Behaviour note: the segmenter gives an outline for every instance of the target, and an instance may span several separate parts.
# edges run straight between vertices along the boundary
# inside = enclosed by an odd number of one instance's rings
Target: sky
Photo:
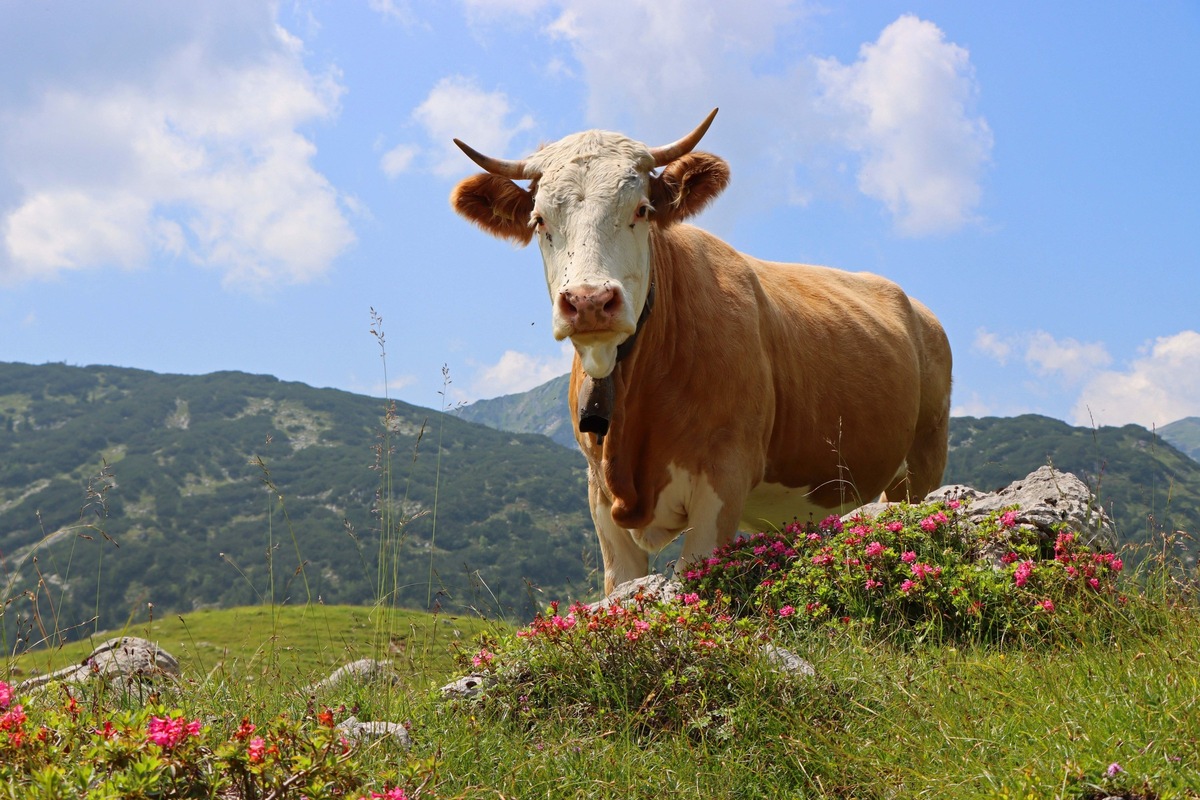
[[[255,0],[58,2],[0,1],[0,361],[112,365],[188,375],[235,369],[444,409],[533,387],[569,370],[569,347],[550,336],[550,303],[537,251],[493,239],[453,214],[447,200],[453,185],[477,170],[450,142],[456,136],[489,155],[519,159],[544,143],[587,128],[616,130],[652,145],[674,141],[719,106],[720,112],[700,147],[729,161],[733,182],[696,222],[750,255],[884,274],[930,307],[947,328],[955,358],[954,414],[976,416],[1039,413],[1080,425],[1161,425],[1200,413],[1200,9],[1194,1],[1130,2],[712,2],[705,0]]]

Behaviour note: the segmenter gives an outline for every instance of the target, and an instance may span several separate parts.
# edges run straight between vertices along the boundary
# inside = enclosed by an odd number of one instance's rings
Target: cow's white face
[[[541,251],[552,308],[553,333],[556,339],[570,338],[587,373],[596,378],[606,377],[615,367],[618,346],[635,332],[651,281],[650,247],[650,173],[654,161],[647,147],[617,134],[596,131],[570,136],[539,151],[529,161],[540,173],[530,220]]]
[[[556,339],[570,338],[586,372],[595,379],[606,377],[614,370],[619,345],[634,334],[652,283],[651,225],[667,226],[696,213],[723,189],[729,179],[727,163],[714,155],[691,152],[711,123],[716,110],[690,134],[670,145],[652,148],[616,133],[595,131],[574,134],[547,146],[523,161],[506,161],[482,155],[455,139],[464,152],[487,171],[461,181],[450,197],[455,210],[494,235],[524,244],[538,237],[552,308],[553,333]],[[513,180],[531,180],[527,190]]]

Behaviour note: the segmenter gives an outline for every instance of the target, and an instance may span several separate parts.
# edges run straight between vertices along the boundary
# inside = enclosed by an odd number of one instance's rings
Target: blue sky
[[[492,155],[517,158],[570,132],[600,126],[655,144],[676,139],[716,107],[722,109],[701,147],[730,161],[732,186],[698,221],[746,253],[875,272],[893,278],[942,317],[955,352],[955,414],[1042,413],[1074,423],[1161,425],[1200,412],[1200,10],[1194,2],[833,3],[670,0],[428,0],[40,3],[0,2],[0,361],[116,365],[191,375],[230,368],[381,396],[386,366],[370,330],[372,307],[384,318],[388,395],[435,408],[523,390],[567,370],[568,354],[550,337],[550,307],[537,252],[490,239],[452,214],[446,199],[454,183],[475,169],[449,142],[455,136]]]

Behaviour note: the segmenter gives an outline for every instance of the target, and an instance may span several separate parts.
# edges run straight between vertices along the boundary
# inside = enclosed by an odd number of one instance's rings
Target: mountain
[[[1200,417],[1187,417],[1157,429],[1157,434],[1194,460],[1200,462]]]
[[[1185,419],[1159,430],[1158,436],[1139,426],[1081,428],[1035,414],[1011,418],[955,418],[951,420],[949,461],[944,481],[971,485],[981,489],[998,489],[1046,464],[1077,474],[1091,486],[1116,522],[1126,542],[1143,542],[1155,531],[1181,530],[1200,535],[1200,463],[1186,455],[1189,447],[1200,447],[1200,418]],[[562,376],[526,393],[494,399],[472,419],[509,430],[531,432],[554,430],[556,439],[575,449],[565,398],[568,376]]]
[[[951,420],[949,461],[945,481],[970,485],[984,490],[997,489],[1048,463],[1058,469],[1078,475],[1089,485],[1115,522],[1124,543],[1146,543],[1158,532],[1184,531],[1193,535],[1200,534],[1200,464],[1145,428],[1137,425],[1091,428],[1077,427],[1037,414],[1009,418],[955,418]]]
[[[199,376],[163,375],[133,369],[0,363],[0,633],[9,652],[17,638],[37,638],[41,628],[97,627],[110,628],[153,614],[255,603],[266,599],[366,604],[379,596],[412,608],[478,606],[490,613],[527,617],[546,603],[539,590],[555,597],[586,594],[598,584],[589,568],[599,562],[586,501],[586,472],[583,457],[540,436],[513,435],[415,406],[231,371]]]
[[[464,419],[498,429],[516,432],[542,434],[573,450],[577,447],[568,410],[569,374],[556,378],[529,391],[476,402],[458,409],[456,413]]]
[[[520,433],[533,433],[548,436],[554,441],[572,450],[577,449],[568,407],[569,374],[564,374],[528,391],[475,402],[456,411],[462,418],[502,430]]]

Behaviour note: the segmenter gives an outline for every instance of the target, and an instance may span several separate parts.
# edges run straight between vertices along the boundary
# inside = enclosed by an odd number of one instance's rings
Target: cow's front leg
[[[589,503],[601,550],[604,569],[604,591],[606,596],[622,583],[646,576],[649,571],[648,554],[634,540],[629,530],[622,527],[612,519],[611,502],[600,488],[598,481],[589,469]]]

